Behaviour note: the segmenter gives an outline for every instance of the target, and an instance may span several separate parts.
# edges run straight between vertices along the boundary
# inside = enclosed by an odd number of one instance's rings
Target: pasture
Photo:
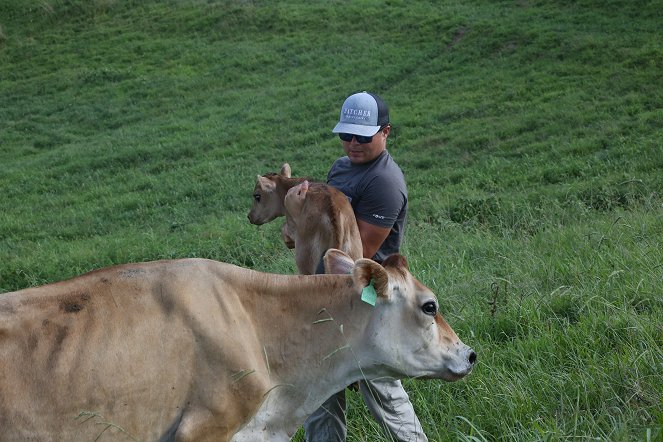
[[[376,92],[390,105],[393,129],[387,147],[405,172],[410,194],[410,212],[403,251],[415,276],[439,295],[443,314],[462,340],[479,354],[474,372],[462,382],[404,381],[430,441],[651,441],[663,439],[663,50],[661,1],[600,0],[431,2],[414,0],[306,1],[243,0],[239,1],[0,0],[0,293],[68,278],[107,265],[169,258],[205,257],[275,273],[296,273],[293,255],[280,240],[281,220],[257,228],[246,220],[256,176],[289,162],[294,176],[324,177],[333,160],[342,154],[339,140],[331,133],[344,97],[361,89]],[[349,393],[349,442],[385,440],[356,394]]]

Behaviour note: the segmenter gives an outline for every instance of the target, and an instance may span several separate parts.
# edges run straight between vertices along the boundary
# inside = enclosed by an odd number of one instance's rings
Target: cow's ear
[[[389,294],[388,289],[389,285],[388,274],[384,267],[372,260],[363,258],[358,260],[357,260],[353,269],[353,277],[355,284],[361,287],[365,287],[369,285],[372,279],[376,293],[379,297],[388,298]]]
[[[340,250],[331,248],[326,252],[323,259],[325,271],[326,274],[349,274],[354,266],[354,262],[347,254]]]
[[[281,167],[280,174],[285,177],[290,178],[291,176],[291,169],[288,163],[284,163]]]
[[[305,199],[307,193],[309,188],[309,184],[308,180],[304,180],[304,181],[297,185],[292,187],[288,190],[286,194],[285,201],[291,200],[297,198],[301,199]]]
[[[408,263],[405,257],[399,254],[394,254],[390,255],[381,263],[384,268],[389,268],[397,270],[401,275],[405,275],[409,272],[409,268]]]
[[[263,176],[258,175],[258,182],[262,191],[263,190],[269,191],[274,190],[276,186],[275,182]]]

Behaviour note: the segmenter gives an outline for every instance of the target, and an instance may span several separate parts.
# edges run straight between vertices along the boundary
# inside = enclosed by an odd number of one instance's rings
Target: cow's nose
[[[474,365],[476,361],[477,357],[476,353],[473,351],[471,351],[468,359],[470,364]]]

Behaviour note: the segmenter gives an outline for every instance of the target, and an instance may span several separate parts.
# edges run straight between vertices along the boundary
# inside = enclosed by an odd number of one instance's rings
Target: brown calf
[[[254,191],[254,203],[248,217],[252,224],[260,225],[271,221],[280,216],[286,216],[286,222],[281,230],[284,241],[289,248],[295,248],[295,259],[299,274],[314,274],[325,252],[331,248],[342,250],[355,260],[362,257],[362,244],[353,210],[346,196],[338,190],[325,184],[312,182],[304,178],[292,178],[290,166],[286,162],[282,167],[280,173],[270,173],[258,177]]]

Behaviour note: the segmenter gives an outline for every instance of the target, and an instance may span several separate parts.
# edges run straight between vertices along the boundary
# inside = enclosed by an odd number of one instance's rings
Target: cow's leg
[[[256,414],[241,430],[232,437],[231,442],[287,442],[291,440],[303,420],[304,412],[301,407],[305,399],[299,395],[293,394],[285,385],[278,388],[272,389]]]
[[[249,384],[246,389],[247,395],[226,393],[223,402],[215,404],[214,409],[203,406],[193,406],[186,410],[175,434],[175,441],[180,442],[215,441],[228,442],[241,426],[256,413],[260,406],[262,398],[257,392],[253,394],[249,391],[254,384]],[[264,387],[259,391],[265,391]]]
[[[208,409],[196,407],[196,408],[189,410],[185,413],[179,426],[175,434],[174,440],[178,442],[211,441],[215,441],[228,442],[240,423],[227,420],[225,416],[217,416]]]
[[[286,246],[290,249],[296,248],[295,247],[295,241],[293,237],[291,235],[290,230],[288,227],[287,222],[282,225],[281,232],[282,238]]]

